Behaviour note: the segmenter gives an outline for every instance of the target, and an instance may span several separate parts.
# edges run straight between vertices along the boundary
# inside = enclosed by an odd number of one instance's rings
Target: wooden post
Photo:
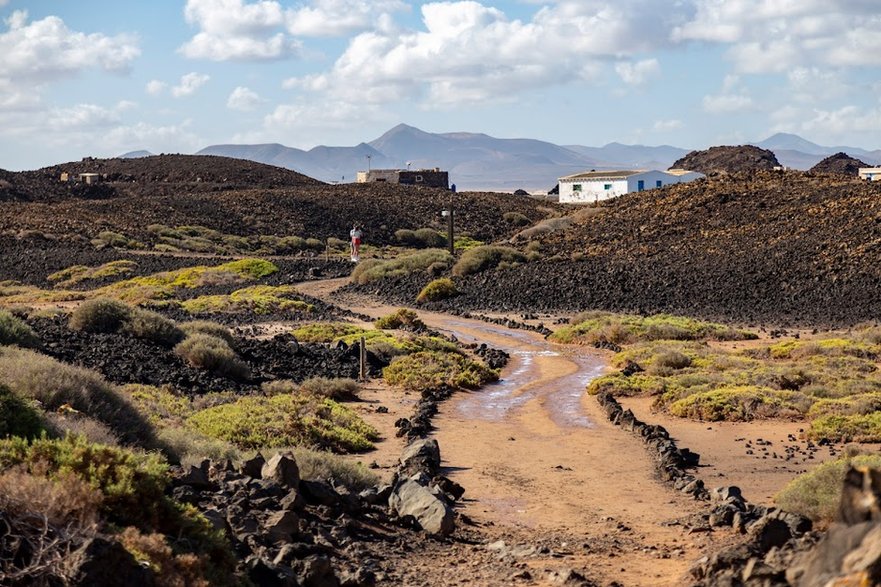
[[[325,262],[325,264],[329,263],[329,253],[330,249],[329,240],[329,236],[326,240]]]
[[[366,362],[367,358],[366,349],[366,341],[364,336],[360,336],[360,348],[359,352],[360,360],[360,381],[366,381],[367,378],[366,373]]]

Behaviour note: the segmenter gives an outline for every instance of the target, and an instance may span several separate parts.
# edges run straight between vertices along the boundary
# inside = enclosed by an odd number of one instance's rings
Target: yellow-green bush
[[[832,356],[849,356],[877,360],[880,346],[870,343],[840,338],[829,338],[816,340],[798,340],[786,341],[771,345],[768,349],[771,358],[776,359],[804,358],[817,355]]]
[[[198,297],[179,303],[183,309],[192,314],[219,313],[232,313],[247,312],[259,315],[292,311],[312,312],[313,306],[303,301],[294,286],[279,286],[256,285],[237,290],[227,295],[211,295]]]
[[[382,317],[374,322],[374,327],[378,329],[387,329],[392,330],[404,328],[414,330],[423,330],[426,326],[415,311],[404,308],[401,308],[393,313]]]
[[[204,286],[223,284],[239,284],[257,280],[277,272],[278,268],[267,260],[249,258],[233,261],[212,267],[198,266],[133,278],[108,285],[96,290],[96,295],[119,299],[131,303],[138,304],[153,300],[165,300],[173,298],[178,289],[193,289]]]
[[[416,299],[418,303],[437,301],[451,298],[459,294],[455,284],[450,278],[439,278],[430,282],[421,290]]]
[[[806,516],[815,521],[832,522],[841,499],[841,494],[845,475],[850,466],[880,468],[881,464],[881,455],[859,455],[826,462],[819,465],[811,471],[796,478],[775,496],[774,500],[782,509]]]
[[[388,383],[419,391],[436,388],[446,385],[456,388],[475,389],[484,384],[498,379],[498,373],[481,363],[453,352],[421,351],[412,354],[395,358],[383,372],[383,377]]]
[[[502,263],[513,265],[527,262],[526,255],[514,248],[492,245],[486,245],[467,249],[452,268],[453,275],[460,276],[466,276],[497,267]]]
[[[551,335],[550,339],[556,342],[592,344],[596,342],[608,342],[616,344],[630,344],[641,341],[664,340],[745,340],[758,338],[756,334],[720,324],[678,316],[663,314],[644,317],[640,316],[602,312],[585,312],[573,318],[569,326],[561,328]]]
[[[870,412],[872,413],[843,415],[835,414],[818,417],[811,422],[808,434],[811,439],[827,439],[835,441],[872,442],[881,442],[881,412]]]
[[[693,394],[674,402],[669,406],[669,410],[673,415],[707,421],[747,421],[759,419],[802,416],[809,408],[811,400],[801,394],[751,386],[742,386],[738,387],[725,387],[706,392]]]
[[[317,322],[319,323],[308,324],[295,329],[292,333],[297,340],[302,342],[323,343],[329,343],[334,342],[344,337],[353,335],[357,336],[365,333],[369,331],[353,324],[342,322]]]
[[[0,345],[15,345],[23,347],[34,347],[39,346],[39,340],[31,328],[22,320],[8,312],[0,310]]]
[[[637,396],[653,396],[665,392],[668,388],[667,384],[663,378],[638,373],[630,376],[625,376],[619,373],[603,375],[595,379],[587,386],[588,394],[595,395],[601,392],[607,392],[613,395],[626,397]]]
[[[185,335],[175,322],[155,312],[136,307],[123,325],[122,330],[135,337],[145,339],[166,346],[173,346],[183,340]]]
[[[376,486],[379,482],[379,477],[364,465],[360,463],[354,463],[350,460],[330,452],[316,450],[305,447],[293,447],[292,451],[298,465],[301,478],[309,480],[317,480],[329,482],[337,486],[343,486],[354,492],[358,492],[370,487]]]
[[[400,256],[394,259],[385,260],[375,259],[367,259],[358,264],[352,274],[352,279],[355,283],[364,284],[384,278],[403,276],[418,272],[423,272],[433,265],[439,263],[449,266],[452,261],[452,257],[448,251],[440,249],[428,249]]]
[[[243,449],[300,445],[324,448],[340,452],[360,452],[374,447],[372,441],[378,438],[377,432],[353,412],[329,399],[322,399],[308,395],[278,395],[270,397],[245,397],[233,403],[225,404],[200,411],[189,418],[188,423],[204,434],[230,442]]]
[[[91,267],[80,265],[73,266],[47,276],[47,280],[55,283],[54,287],[59,288],[67,288],[81,283],[85,281],[96,280],[125,275],[132,273],[139,266],[136,262],[128,260],[117,260],[100,265],[96,267]]]

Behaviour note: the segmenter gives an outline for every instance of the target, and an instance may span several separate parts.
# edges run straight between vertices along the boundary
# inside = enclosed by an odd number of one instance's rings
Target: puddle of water
[[[501,421],[512,411],[537,398],[542,397],[553,421],[560,427],[594,427],[593,423],[586,415],[581,405],[581,399],[589,382],[601,375],[604,365],[598,357],[583,352],[576,347],[568,348],[564,352],[550,343],[536,339],[527,333],[487,324],[474,324],[451,319],[444,327],[463,342],[483,342],[461,330],[465,328],[490,333],[506,342],[493,342],[491,346],[504,350],[512,356],[504,378],[475,392],[459,403],[459,412],[468,418],[492,421]],[[535,359],[541,356],[562,356],[578,365],[577,371],[537,385],[526,387],[540,376]],[[523,350],[526,344],[541,350]]]

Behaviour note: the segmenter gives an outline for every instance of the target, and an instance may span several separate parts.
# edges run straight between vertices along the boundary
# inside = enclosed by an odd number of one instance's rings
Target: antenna
[[[368,164],[368,172],[372,171],[371,170],[371,162],[372,156],[371,154],[367,154],[366,156]]]

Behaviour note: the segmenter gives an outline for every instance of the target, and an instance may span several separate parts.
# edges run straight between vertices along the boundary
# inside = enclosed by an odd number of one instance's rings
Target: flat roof
[[[630,176],[645,172],[645,170],[609,170],[605,171],[596,171],[584,172],[563,177],[559,179],[620,179],[630,177]]]

